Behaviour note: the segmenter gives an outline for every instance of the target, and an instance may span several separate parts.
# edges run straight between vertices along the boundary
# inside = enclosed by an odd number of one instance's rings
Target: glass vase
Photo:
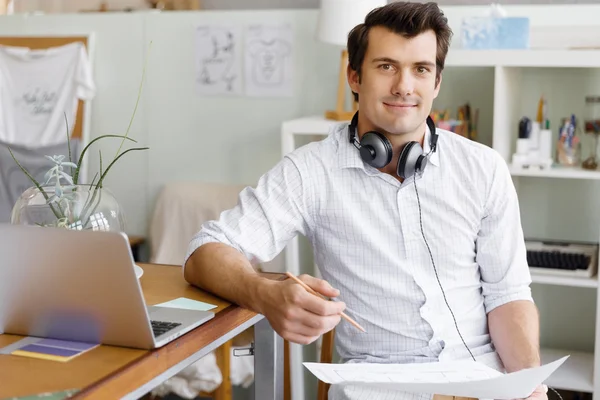
[[[21,194],[12,209],[11,224],[32,225],[47,227],[54,227],[77,230],[112,231],[125,232],[125,221],[122,208],[110,190],[88,185],[76,185],[67,187],[45,186],[41,190],[36,187],[31,187]]]

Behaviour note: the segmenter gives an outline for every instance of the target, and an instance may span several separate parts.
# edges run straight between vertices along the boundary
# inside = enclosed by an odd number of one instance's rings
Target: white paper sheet
[[[240,95],[242,91],[242,66],[241,31],[239,27],[219,25],[203,25],[196,27],[196,43],[196,84],[197,92],[201,95]]]
[[[523,370],[507,374],[503,374],[478,362],[468,361],[445,362],[418,364],[377,364],[365,363],[343,364],[303,363],[320,381],[332,384],[357,384],[401,391],[476,398],[501,399],[519,399],[526,398],[558,368],[562,365],[569,355],[560,359],[537,368]]]
[[[244,80],[245,84],[245,92],[247,96],[278,97],[288,97],[294,95],[293,56],[294,47],[293,38],[293,28],[287,24],[274,25],[262,24],[248,25],[245,32]]]

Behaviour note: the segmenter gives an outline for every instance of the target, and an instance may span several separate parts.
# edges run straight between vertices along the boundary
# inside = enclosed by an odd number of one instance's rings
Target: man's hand
[[[526,400],[547,400],[548,398],[547,393],[548,389],[546,385],[544,384],[540,384],[534,391]]]
[[[314,342],[318,337],[334,328],[340,322],[341,314],[345,308],[345,304],[341,302],[324,300],[306,291],[302,286],[290,279],[283,281],[273,281],[260,293],[259,312],[265,316],[273,328],[280,336],[289,341],[300,344],[308,344]],[[302,274],[299,278],[316,292],[328,297],[335,297],[339,295],[339,291],[330,286],[326,281]]]

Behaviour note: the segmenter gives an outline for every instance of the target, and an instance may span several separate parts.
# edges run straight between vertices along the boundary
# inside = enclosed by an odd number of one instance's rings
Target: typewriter
[[[527,260],[531,273],[539,275],[553,275],[586,278],[591,278],[597,273],[598,253],[599,245],[595,243],[584,243],[570,242],[548,241],[526,240]]]

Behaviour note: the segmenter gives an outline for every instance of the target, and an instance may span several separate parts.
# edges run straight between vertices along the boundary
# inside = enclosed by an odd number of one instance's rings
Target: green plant
[[[56,227],[69,227],[75,222],[80,222],[83,227],[88,226],[91,217],[94,213],[100,202],[103,184],[108,173],[115,163],[126,154],[132,151],[148,150],[150,147],[138,147],[130,148],[121,152],[122,147],[126,140],[136,143],[138,142],[128,136],[137,111],[142,91],[146,68],[144,64],[142,76],[134,109],[128,126],[125,135],[108,134],[97,137],[90,141],[83,149],[76,164],[72,161],[70,134],[65,113],[68,154],[68,161],[65,161],[66,155],[45,156],[54,164],[45,175],[43,183],[38,182],[15,157],[10,146],[8,149],[13,159],[22,171],[31,181],[43,196],[56,218]],[[79,213],[69,209],[69,199],[65,197],[65,190],[77,191],[79,184],[80,172],[85,155],[93,144],[102,139],[107,138],[121,138],[121,142],[115,155],[107,167],[103,170],[102,154],[99,150],[99,171],[94,176],[89,186],[93,190]],[[54,194],[50,197],[44,188],[54,184]],[[70,168],[70,173],[65,172],[65,167]]]

